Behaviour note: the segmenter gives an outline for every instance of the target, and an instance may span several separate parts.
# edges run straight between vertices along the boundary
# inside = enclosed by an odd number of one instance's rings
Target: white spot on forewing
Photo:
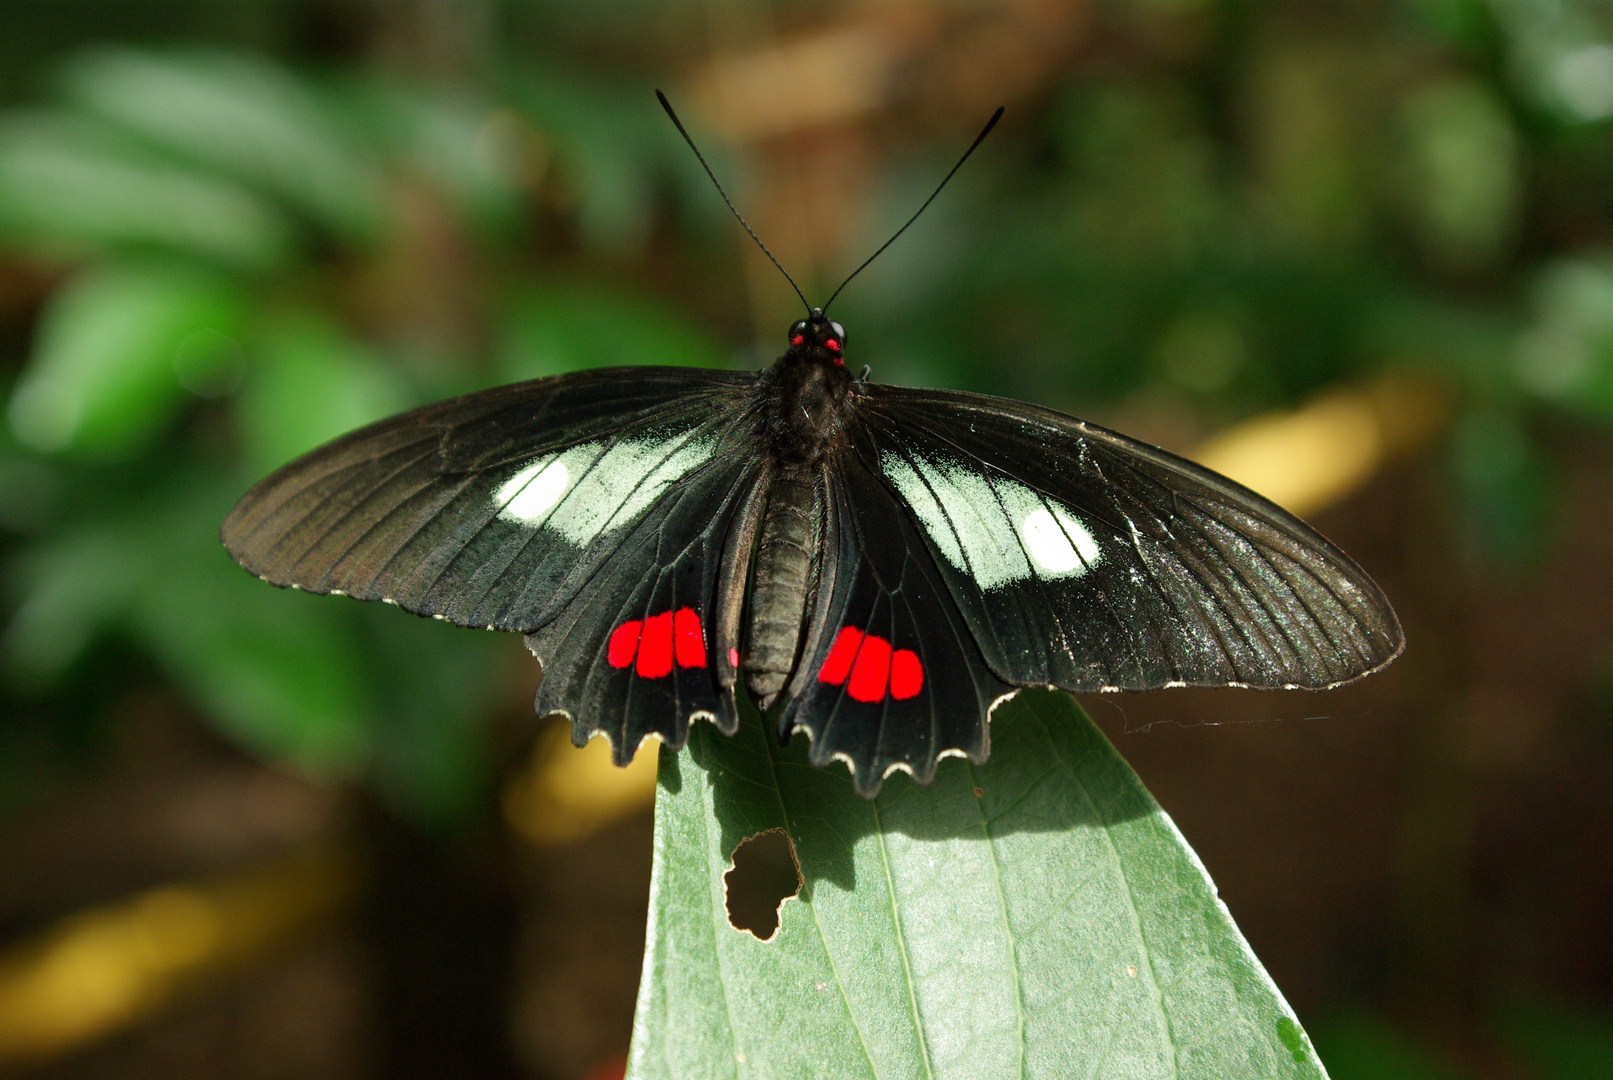
[[[1039,567],[1055,575],[1064,575],[1083,571],[1098,560],[1099,550],[1095,540],[1085,527],[1062,511],[1050,511],[1045,507],[1039,507],[1026,516],[1021,524],[1020,531],[1026,550]]]
[[[880,464],[913,511],[945,560],[972,577],[983,590],[999,587],[1035,576],[1046,578],[1079,577],[1099,561],[1102,551],[1089,528],[1069,508],[1008,477],[983,473],[949,460],[912,459],[886,451]]]
[[[884,473],[896,486],[905,501],[918,517],[944,558],[956,568],[965,569],[965,560],[954,529],[950,527],[947,512],[942,509],[929,485],[903,456],[888,451],[882,454],[881,463]]]
[[[670,486],[708,459],[715,448],[714,441],[681,433],[663,438],[624,439],[612,445],[602,442],[589,443],[531,461],[497,488],[492,496],[502,519],[534,527],[547,526],[577,546],[584,546],[603,533],[631,522]]]
[[[530,523],[539,523],[560,500],[572,482],[565,462],[552,457],[544,457],[528,465],[498,488],[494,495],[494,501],[502,507],[500,516]]]
[[[715,441],[683,437],[679,439],[625,440],[609,449],[569,495],[551,523],[575,543],[584,544],[605,531],[628,523],[658,498],[667,488],[707,460],[715,449]]]

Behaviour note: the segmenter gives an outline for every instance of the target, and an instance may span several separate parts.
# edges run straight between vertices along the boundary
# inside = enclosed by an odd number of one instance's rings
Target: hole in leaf
[[[770,941],[778,929],[780,911],[784,901],[798,894],[802,884],[796,852],[792,841],[782,829],[774,828],[750,837],[739,844],[732,856],[732,868],[724,874],[726,908],[730,924],[737,930],[747,931],[762,941]]]

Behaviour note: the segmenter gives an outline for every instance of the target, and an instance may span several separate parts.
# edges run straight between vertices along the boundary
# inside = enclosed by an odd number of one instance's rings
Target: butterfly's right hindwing
[[[983,763],[989,750],[988,718],[993,705],[1014,690],[986,665],[965,615],[952,595],[918,528],[875,474],[849,453],[829,464],[827,484],[831,507],[825,538],[824,565],[799,665],[782,718],[786,731],[801,727],[811,739],[810,761],[821,766],[839,758],[849,766],[858,792],[871,798],[893,768],[909,772],[920,783],[930,783],[941,757],[952,753]]]
[[[550,622],[622,546],[634,523],[683,480],[719,458],[743,456],[750,444],[751,422],[746,408],[754,375],[690,369],[629,368],[587,372],[487,390],[402,414],[326,445],[278,470],[251,490],[225,520],[221,534],[226,547],[247,569],[278,585],[387,601],[414,612],[468,626],[529,632]]]

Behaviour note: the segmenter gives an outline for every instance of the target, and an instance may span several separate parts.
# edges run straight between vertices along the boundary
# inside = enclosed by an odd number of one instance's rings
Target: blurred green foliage
[[[1382,1019],[1364,1012],[1352,1011],[1331,1017],[1321,1024],[1312,1025],[1310,1033],[1319,1053],[1334,1080],[1464,1080],[1467,1074],[1456,1065]]]
[[[44,103],[0,114],[0,240],[11,258],[51,283],[8,398],[9,436],[0,459],[12,604],[4,642],[14,692],[51,694],[110,636],[136,645],[232,741],[317,776],[366,778],[399,809],[423,821],[453,822],[483,798],[486,722],[512,643],[270,590],[240,572],[216,544],[217,522],[254,478],[330,437],[413,404],[481,385],[612,363],[723,364],[725,353],[684,314],[607,274],[542,274],[522,257],[536,223],[523,171],[547,167],[547,154],[575,170],[577,229],[586,249],[617,260],[641,254],[666,169],[690,177],[647,97],[522,69],[494,87],[433,90],[362,72],[311,76],[255,53],[209,49],[86,48],[53,64]],[[420,328],[406,325],[437,292],[435,238],[475,264]]]
[[[213,525],[250,480],[321,440],[411,404],[485,384],[604,364],[751,362],[735,313],[734,232],[625,55],[676,66],[686,5],[643,3],[629,16],[534,4],[478,7],[501,28],[453,77],[417,77],[404,65],[285,53],[297,9],[266,3],[185,46],[68,46],[14,62],[36,78],[0,116],[0,246],[45,297],[14,369],[0,469],[12,604],[5,655],[15,674],[43,693],[108,633],[136,642],[233,739],[313,771],[366,775],[417,809],[454,814],[448,792],[473,792],[488,678],[501,642],[437,645],[402,667],[436,672],[427,700],[399,693],[386,640],[398,621],[266,590],[233,571],[212,543]],[[1459,403],[1448,446],[1452,497],[1484,557],[1528,559],[1551,519],[1541,420],[1559,409],[1601,424],[1613,414],[1613,263],[1604,249],[1613,190],[1613,58],[1606,7],[1585,0],[1408,0],[1372,22],[1337,11],[1308,21],[1284,6],[1129,7],[1106,16],[1137,48],[1056,72],[923,223],[847,294],[839,312],[882,377],[986,389],[1074,407],[1111,407],[1151,394],[1208,428],[1384,367],[1414,367],[1443,377]],[[952,147],[938,138],[875,175],[874,219],[899,222]],[[198,12],[157,4],[145,27],[159,37]],[[729,163],[742,202],[748,171]],[[673,277],[672,300],[648,283]]]
[[[466,44],[369,53],[343,44],[342,29],[384,13],[263,1],[253,4],[67,5],[57,17],[8,9],[7,107],[0,114],[0,251],[32,325],[8,345],[9,400],[0,471],[10,693],[47,701],[108,639],[133,644],[229,736],[256,752],[323,775],[363,776],[420,816],[451,820],[479,790],[485,719],[509,641],[448,633],[352,605],[277,593],[235,571],[213,541],[217,520],[253,479],[325,438],[408,405],[495,382],[611,363],[752,364],[778,330],[745,326],[738,260],[752,256],[650,97],[649,69],[671,75],[701,61],[705,8],[659,0],[630,5],[480,4],[467,8]],[[1476,558],[1529,559],[1552,518],[1545,424],[1561,415],[1600,425],[1613,418],[1613,144],[1613,12],[1592,0],[1398,0],[1371,17],[1340,6],[1133,3],[1104,8],[1095,44],[1049,74],[927,218],[849,291],[837,310],[881,378],[959,385],[1100,411],[1160,400],[1200,431],[1385,368],[1413,368],[1442,378],[1458,405],[1447,446],[1451,503],[1469,524]],[[917,127],[873,173],[873,210],[855,246],[870,248],[914,206],[958,141]],[[743,205],[754,169],[707,138]],[[778,11],[793,23],[834,14],[797,4]]]
[[[1605,1075],[1613,1056],[1613,1013],[1555,999],[1536,993],[1520,993],[1506,996],[1495,1006],[1495,1025],[1516,1057],[1545,1080],[1588,1080]]]

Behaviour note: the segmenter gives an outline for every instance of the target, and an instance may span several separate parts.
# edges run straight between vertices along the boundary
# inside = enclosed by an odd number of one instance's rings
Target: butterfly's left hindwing
[[[598,732],[609,736],[617,764],[626,764],[645,737],[654,733],[675,750],[685,744],[690,720],[706,718],[731,735],[739,723],[732,693],[717,686],[713,626],[723,545],[736,511],[755,481],[755,466],[742,454],[730,454],[706,465],[669,489],[623,538],[608,566],[591,575],[556,619],[525,640],[545,668],[535,704],[539,715],[561,710],[570,716],[577,746]]]

